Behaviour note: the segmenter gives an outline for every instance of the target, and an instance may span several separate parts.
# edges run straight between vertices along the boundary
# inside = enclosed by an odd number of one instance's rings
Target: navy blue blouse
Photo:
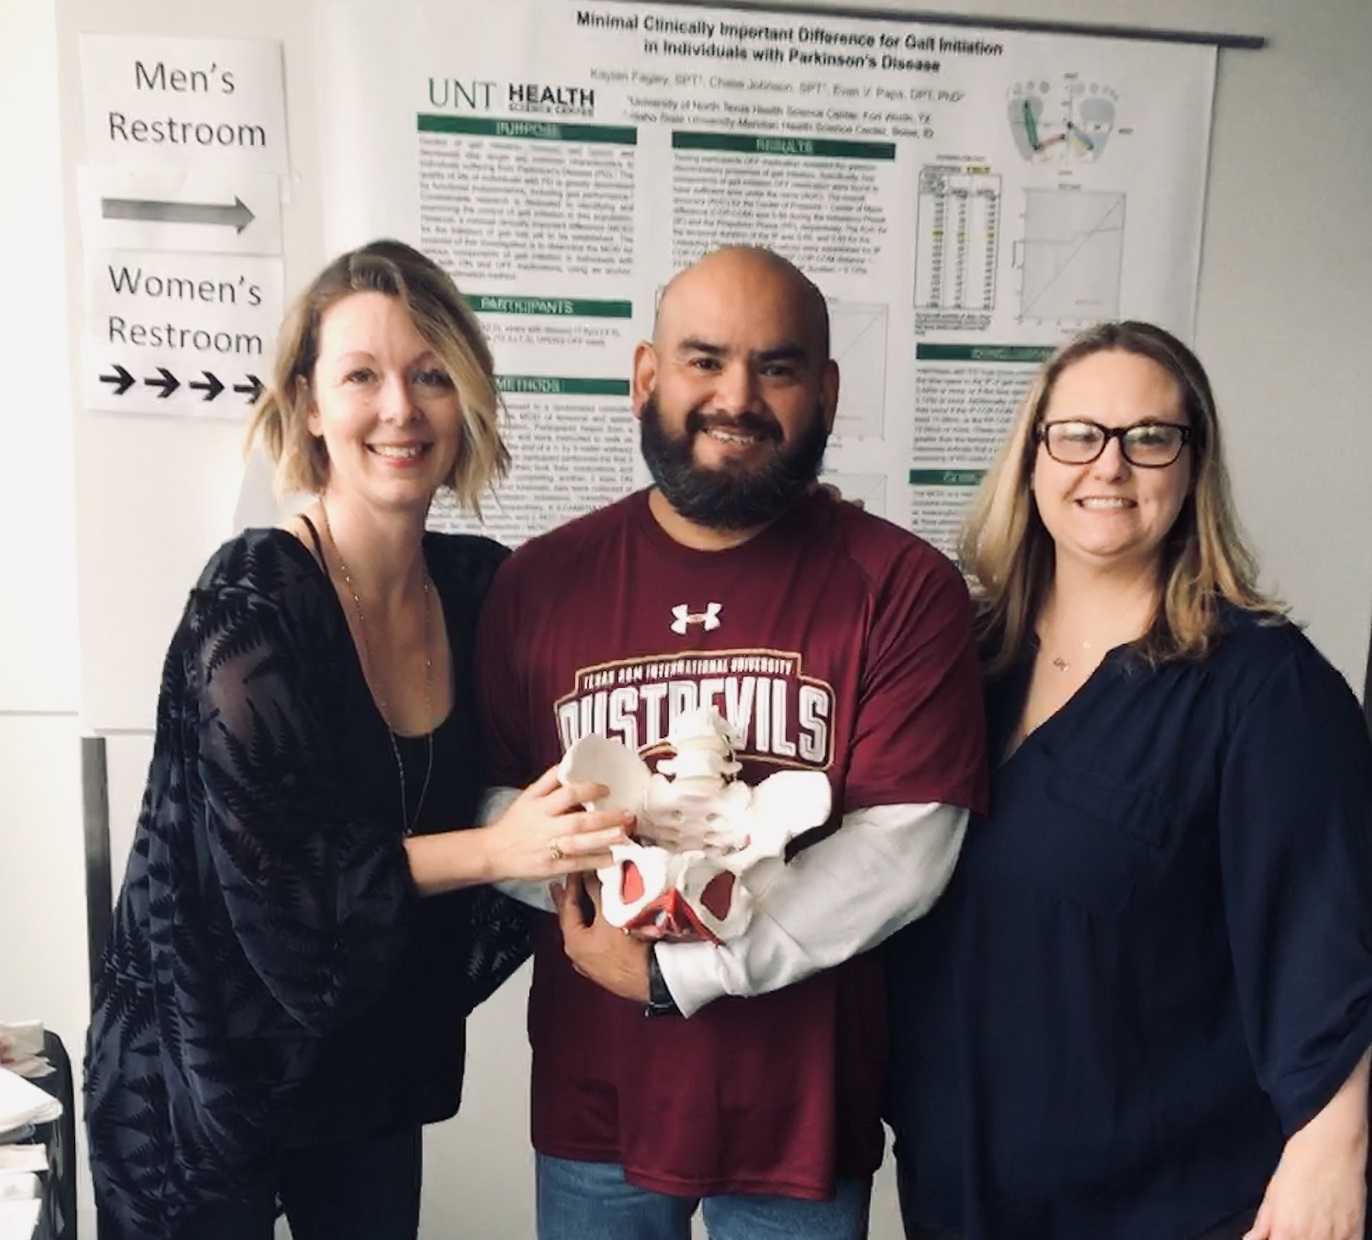
[[[958,870],[938,906],[890,943],[893,1075],[891,1114],[912,1218],[978,1239],[1149,1240],[1194,1236],[1260,1199],[1286,1139],[1328,1101],[1372,1042],[1372,751],[1362,713],[1346,684],[1297,629],[1235,612],[1209,658],[1150,667],[1128,648],[1114,650],[1077,694],[993,773],[990,818],[970,825]],[[1001,752],[1021,713],[1029,675],[1024,666],[987,690],[993,755]]]
[[[458,1106],[464,1053],[463,1017],[528,955],[530,914],[485,886],[418,900],[405,856],[396,761],[333,588],[309,552],[284,530],[249,530],[216,552],[193,589],[165,660],[147,787],[108,946],[97,975],[87,1057],[86,1110],[93,1177],[111,1239],[166,1237],[198,1206],[267,1178],[280,1148],[356,1137],[446,1117]],[[454,710],[434,734],[433,772],[417,831],[447,830],[473,821],[481,783],[470,705],[477,607],[505,551],[487,539],[430,535],[423,550],[443,608],[454,668]],[[425,743],[401,738],[412,807],[428,763]]]

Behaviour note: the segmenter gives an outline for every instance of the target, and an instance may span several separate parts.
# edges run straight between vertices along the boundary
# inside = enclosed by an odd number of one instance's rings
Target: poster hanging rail
[[[661,3],[684,8],[708,7],[750,12],[808,16],[868,19],[1024,32],[1060,34],[1185,44],[1209,45],[1232,50],[1260,50],[1267,46],[1265,36],[1117,24],[990,16],[923,10],[902,10],[848,6],[784,5],[753,0],[728,0],[703,6],[700,0],[657,0]],[[636,4],[642,0],[609,0],[613,3]]]

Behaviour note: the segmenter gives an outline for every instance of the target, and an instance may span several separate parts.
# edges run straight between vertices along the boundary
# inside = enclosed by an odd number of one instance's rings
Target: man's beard
[[[676,437],[663,425],[655,394],[650,394],[640,410],[640,449],[656,485],[676,513],[698,525],[712,529],[734,531],[753,529],[773,520],[787,510],[817,480],[829,433],[821,406],[817,403],[810,421],[790,447],[784,446],[782,430],[773,418],[748,412],[733,417],[706,415],[695,409],[687,415],[684,433]],[[780,445],[761,466],[730,465],[714,468],[700,466],[694,458],[694,440],[709,427],[757,435]]]

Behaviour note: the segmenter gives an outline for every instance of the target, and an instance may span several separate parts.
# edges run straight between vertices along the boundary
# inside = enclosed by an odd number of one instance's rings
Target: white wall
[[[72,447],[73,419],[67,369],[60,137],[57,79],[57,27],[54,0],[0,0],[0,144],[6,168],[4,193],[0,193],[0,236],[5,240],[5,293],[0,299],[0,340],[4,341],[5,464],[0,489],[0,784],[0,1021],[39,1018],[62,1037],[78,1068],[87,1015],[80,760]]]
[[[78,705],[76,586],[72,452],[73,419],[66,344],[65,235],[60,209],[62,168],[57,80],[55,0],[0,0],[4,38],[0,40],[0,132],[3,136],[5,190],[0,195],[0,235],[4,240],[6,278],[0,312],[5,361],[5,409],[9,446],[0,499],[5,585],[0,595],[0,712],[75,713]]]
[[[110,742],[115,848],[126,847],[146,759],[158,661],[195,568],[227,533],[240,470],[237,428],[85,414],[73,409],[71,391],[80,303],[79,233],[73,210],[74,167],[81,154],[77,36],[81,30],[267,37],[284,42],[294,176],[284,217],[288,291],[297,288],[319,265],[312,14],[304,0],[208,0],[195,7],[166,0],[0,0],[0,142],[8,169],[0,213],[10,276],[0,315],[6,349],[9,459],[1,488],[0,717],[0,1018],[40,1015],[79,1053],[87,1002],[78,751],[81,728],[120,729]],[[1362,372],[1372,314],[1372,140],[1358,119],[1372,114],[1372,80],[1363,61],[1372,42],[1372,6],[1361,0],[1042,0],[945,0],[946,11],[1256,32],[1271,38],[1269,50],[1221,55],[1197,340],[1224,405],[1238,501],[1267,573],[1338,668],[1361,688],[1372,609],[1372,407]],[[430,1133],[425,1235],[528,1235],[527,1069],[521,976],[474,1019],[464,1115]],[[77,657],[78,584],[84,625],[118,633],[125,657]],[[879,1240],[899,1234],[888,1184],[879,1198],[873,1234]]]
[[[1271,583],[1308,625],[1308,634],[1362,695],[1372,612],[1372,390],[1364,380],[1372,307],[1372,134],[1345,123],[1372,103],[1366,56],[1372,45],[1372,6],[1363,0],[1188,5],[1173,1],[1149,6],[1159,19],[1181,8],[1271,35],[1271,51],[1221,57],[1199,307],[1197,349],[1210,368],[1227,422],[1229,455],[1238,505]]]

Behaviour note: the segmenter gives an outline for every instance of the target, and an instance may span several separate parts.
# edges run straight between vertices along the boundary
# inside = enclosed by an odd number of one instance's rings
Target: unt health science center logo
[[[430,77],[428,81],[429,104],[435,107],[484,112],[502,108],[511,112],[564,117],[576,116],[591,117],[595,116],[596,88],[578,84],[504,83],[494,80],[440,78]]]

